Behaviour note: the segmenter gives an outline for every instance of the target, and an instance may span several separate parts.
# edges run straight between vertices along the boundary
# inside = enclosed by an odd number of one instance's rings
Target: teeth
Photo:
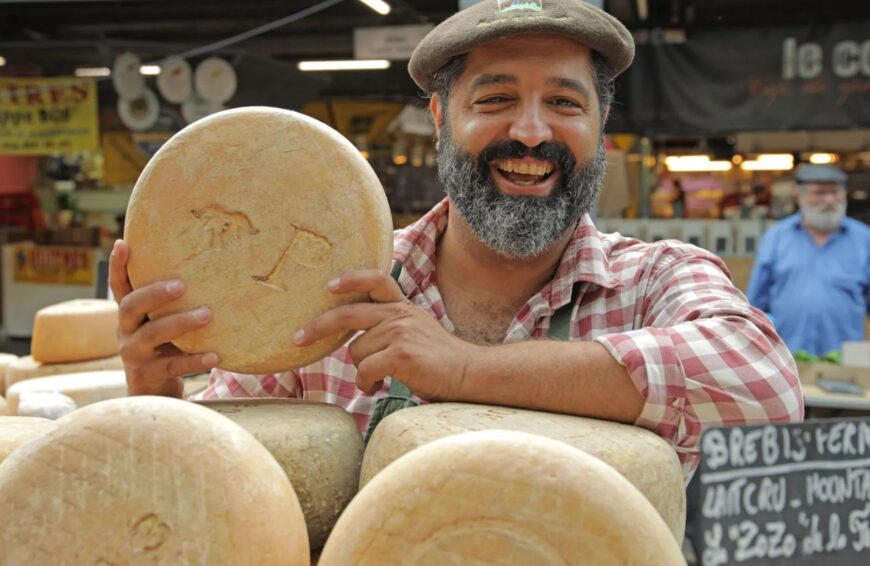
[[[533,164],[516,162],[509,160],[504,160],[496,163],[496,166],[500,169],[507,172],[513,172],[521,174],[541,176],[546,175],[552,172],[554,167],[551,163],[541,164]]]

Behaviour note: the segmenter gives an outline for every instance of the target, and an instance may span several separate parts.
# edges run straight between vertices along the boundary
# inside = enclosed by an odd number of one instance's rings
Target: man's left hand
[[[400,381],[419,397],[428,401],[441,401],[453,399],[461,386],[469,358],[478,347],[453,336],[430,315],[407,300],[399,286],[387,272],[373,270],[365,270],[350,273],[329,282],[329,290],[334,293],[367,293],[373,302],[348,304],[332,310],[312,320],[293,338],[297,346],[304,346],[328,335],[350,331],[366,331],[350,344],[349,351],[357,370],[357,387],[369,395],[381,389],[384,377],[392,377]]]

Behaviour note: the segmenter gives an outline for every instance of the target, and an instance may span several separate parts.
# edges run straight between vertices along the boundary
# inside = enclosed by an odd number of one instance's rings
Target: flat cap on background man
[[[419,43],[410,60],[409,71],[416,84],[428,93],[434,90],[434,74],[455,57],[469,52],[481,44],[504,37],[522,33],[544,33],[564,36],[587,46],[601,56],[610,77],[616,77],[631,64],[634,56],[634,42],[631,34],[619,20],[582,0],[484,0],[479,3],[455,14],[440,24]]]
[[[838,167],[830,165],[818,164],[805,164],[798,167],[795,178],[797,182],[801,184],[812,183],[830,183],[845,184],[848,178],[845,172]]]

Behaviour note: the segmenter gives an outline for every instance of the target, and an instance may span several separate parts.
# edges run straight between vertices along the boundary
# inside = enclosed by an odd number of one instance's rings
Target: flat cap
[[[487,42],[522,33],[547,33],[566,37],[585,45],[599,54],[605,63],[609,76],[615,77],[630,65],[634,57],[634,42],[631,34],[620,21],[602,10],[582,0],[485,0],[455,14],[437,26],[418,44],[410,59],[409,72],[414,81],[428,93],[434,90],[434,74],[456,56],[464,54]]]
[[[832,183],[845,184],[848,178],[845,172],[838,167],[830,165],[816,164],[804,164],[798,167],[795,178],[798,183]]]

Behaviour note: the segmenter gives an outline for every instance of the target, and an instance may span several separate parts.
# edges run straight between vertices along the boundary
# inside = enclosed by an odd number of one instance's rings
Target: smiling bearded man
[[[438,177],[451,202],[480,241],[496,252],[510,259],[522,259],[536,257],[553,244],[568,230],[574,227],[582,216],[590,211],[598,197],[603,183],[606,164],[606,155],[602,136],[596,156],[587,163],[578,165],[566,145],[556,142],[546,142],[531,149],[520,142],[507,140],[487,146],[477,159],[460,149],[452,138],[449,123],[445,122],[439,146],[438,161]],[[545,197],[508,195],[498,190],[492,179],[493,163],[505,177],[534,177],[532,175],[508,171],[510,160],[531,157],[550,164],[553,169],[540,176],[544,179],[556,170],[564,172],[552,194]],[[514,178],[514,183],[523,183],[522,179]]]
[[[418,44],[408,67],[413,80],[431,97],[429,107],[440,141],[439,176],[449,196],[409,227],[395,232],[392,275],[374,270],[337,274],[328,288],[333,294],[358,293],[371,299],[324,313],[298,331],[294,343],[304,347],[326,336],[358,330],[354,340],[316,364],[267,376],[247,375],[214,369],[209,388],[197,398],[244,396],[297,397],[336,404],[353,413],[362,431],[370,431],[391,411],[419,402],[450,401],[516,407],[624,422],[652,430],[674,446],[687,479],[699,463],[699,439],[704,426],[799,421],[803,407],[794,362],[767,318],[748,304],[729,279],[723,262],[711,253],[672,241],[650,244],[597,230],[587,214],[599,194],[604,168],[603,128],[609,111],[612,80],[630,65],[635,50],[631,33],[614,17],[582,0],[507,3],[485,0],[443,21]],[[181,390],[180,373],[206,370],[201,354],[166,359],[154,336],[172,340],[209,322],[180,312],[174,327],[146,316],[176,299],[162,283],[130,291],[125,262],[132,251],[119,241],[112,258],[112,289],[121,302],[121,350],[132,394],[158,394]]]

